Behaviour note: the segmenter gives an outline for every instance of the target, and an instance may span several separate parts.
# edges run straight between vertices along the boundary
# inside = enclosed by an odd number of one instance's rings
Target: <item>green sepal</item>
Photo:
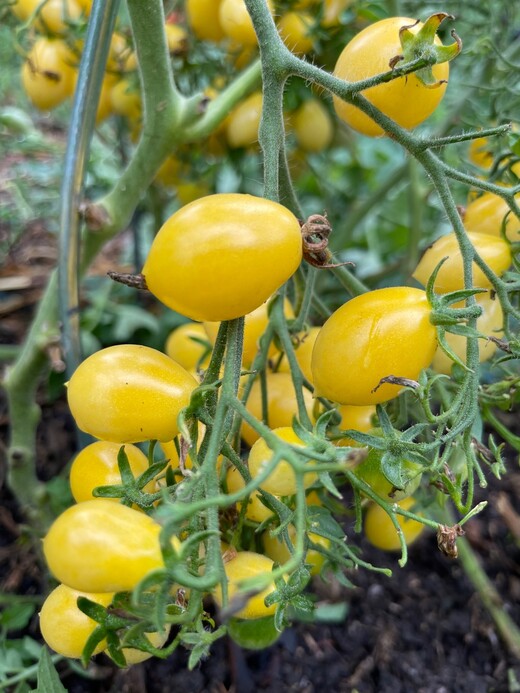
[[[460,53],[462,46],[462,41],[454,31],[450,32],[455,42],[447,46],[436,44],[435,39],[437,31],[441,23],[447,18],[453,19],[453,16],[443,12],[439,12],[430,16],[416,34],[409,30],[416,24],[400,27],[399,36],[403,53],[402,60],[407,63],[419,59],[426,60],[429,64],[414,73],[425,87],[432,88],[438,88],[445,80],[438,80],[435,76],[432,69],[433,65],[449,61],[456,57]]]

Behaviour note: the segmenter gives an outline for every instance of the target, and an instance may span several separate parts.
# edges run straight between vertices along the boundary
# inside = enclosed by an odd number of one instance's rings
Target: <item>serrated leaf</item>
[[[397,489],[403,489],[409,480],[409,477],[403,473],[402,465],[400,459],[395,457],[392,453],[387,452],[382,455],[381,462],[381,470],[388,481]]]
[[[48,650],[46,646],[42,647],[38,665],[36,693],[68,693],[62,684]]]
[[[329,510],[321,506],[309,506],[307,515],[309,531],[310,531],[326,538],[344,539],[344,531],[337,521],[333,518]]]
[[[332,495],[341,500],[344,497],[342,495],[335,485],[329,473],[330,472],[319,472],[319,479],[327,491]]]

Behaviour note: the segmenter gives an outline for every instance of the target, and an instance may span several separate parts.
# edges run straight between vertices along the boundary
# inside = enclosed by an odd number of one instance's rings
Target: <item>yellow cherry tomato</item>
[[[75,590],[61,583],[48,595],[43,604],[40,613],[40,629],[43,637],[48,646],[57,653],[69,658],[80,658],[83,650],[88,639],[99,624],[81,611],[77,605],[77,599],[82,596],[102,606],[108,607],[112,601],[114,593],[92,593]],[[102,640],[97,646],[93,653],[94,655],[106,648],[106,641]]]
[[[228,603],[232,604],[233,600],[241,601],[246,598],[245,590],[240,587],[241,581],[262,574],[272,572],[273,561],[267,557],[251,551],[240,551],[223,563],[227,580]],[[245,606],[232,615],[236,618],[247,619],[253,619],[274,614],[277,605],[267,607],[264,602],[266,596],[276,588],[273,583],[258,594],[247,599]],[[212,596],[220,608],[223,604],[221,586],[217,585]]]
[[[253,46],[257,45],[257,39],[255,31],[244,0],[221,0],[219,10],[219,18],[221,27],[227,36],[232,39],[238,44],[246,46]],[[266,0],[269,9],[272,15],[274,10],[272,0]]]
[[[374,419],[376,415],[376,409],[375,405],[356,406],[350,405],[338,405],[337,410],[341,417],[341,420],[338,426],[341,430],[353,430],[361,432],[367,432],[374,428]],[[334,444],[341,447],[346,446],[360,446],[357,442],[350,438],[346,437],[338,440],[333,440]]]
[[[282,565],[290,559],[291,553],[285,542],[278,536],[271,536],[269,529],[262,534],[262,541],[265,554],[274,561]],[[305,556],[304,562],[310,566],[310,571],[311,575],[315,575],[319,574],[325,560],[325,555],[314,549],[308,549]],[[309,540],[318,545],[328,549],[330,548],[330,540],[312,532],[308,534]],[[288,530],[290,540],[294,544],[296,536],[296,530],[294,525],[289,525]]]
[[[287,459],[281,458],[274,469],[261,484],[261,488],[270,493],[279,496],[293,495],[297,491],[296,474]],[[249,470],[253,478],[257,477],[269,464],[274,456],[273,450],[267,444],[263,438],[259,438],[251,448],[248,459]],[[305,445],[292,428],[287,426],[271,430],[281,440],[294,446],[305,447]],[[304,475],[303,479],[304,487],[309,488],[317,478],[316,472],[311,472]],[[314,464],[310,460],[308,464]]]
[[[188,22],[193,32],[198,39],[217,42],[224,38],[225,34],[220,21],[220,10],[221,0],[186,0],[186,10]]]
[[[182,366],[187,370],[193,370],[198,367],[207,368],[211,354],[211,350],[207,344],[208,340],[207,332],[204,324],[191,322],[181,325],[173,330],[168,337],[165,347],[167,355]]]
[[[268,310],[269,302],[266,302],[250,313],[245,316],[244,327],[244,339],[243,346],[242,363],[245,368],[250,367],[258,351],[259,345],[259,341],[266,329],[269,321]],[[212,344],[215,344],[220,323],[212,322],[204,322],[204,329]],[[294,318],[294,313],[291,305],[287,298],[284,301],[284,313],[286,318],[290,319]],[[280,353],[272,341],[268,351],[269,358],[275,358]]]
[[[183,27],[173,23],[167,23],[165,26],[165,34],[169,53],[173,55],[179,55],[187,51],[187,32]]]
[[[469,147],[468,154],[470,161],[481,168],[485,169],[489,169],[493,162],[493,154],[489,147],[490,143],[488,137],[480,137],[471,141]]]
[[[40,37],[33,45],[22,67],[21,74],[22,85],[26,94],[35,107],[43,111],[54,109],[73,94],[76,79],[74,67],[77,61],[76,57],[62,40]]]
[[[164,567],[159,538],[161,526],[144,513],[106,499],[95,499],[72,506],[60,515],[51,526],[43,542],[44,554],[51,573],[61,582],[74,589],[90,592],[109,592],[130,591],[150,572]]]
[[[506,202],[499,196],[489,192],[485,192],[479,197],[470,201],[466,208],[464,216],[464,225],[468,232],[487,234],[500,237],[503,225],[505,230],[505,234],[508,240],[512,242],[520,242],[520,220],[510,209]],[[520,195],[516,198],[520,204]]]
[[[378,505],[374,503],[368,507],[365,517],[364,527],[365,536],[372,545],[384,551],[399,551],[400,545],[398,534],[387,513]],[[422,523],[405,517],[400,515],[396,515],[397,521],[402,532],[407,545],[412,544],[422,533],[425,527]],[[396,503],[396,505],[406,510],[411,510],[416,502],[414,498],[411,496]]]
[[[122,652],[126,662],[126,666],[132,666],[143,662],[151,658],[153,655],[137,648],[123,647]],[[168,624],[163,632],[156,631],[152,632],[145,632],[144,634],[149,641],[151,645],[157,648],[162,648],[168,638],[171,628]],[[106,654],[110,657],[110,653],[106,650]]]
[[[112,98],[112,91],[118,80],[116,75],[108,73],[105,76],[103,80],[100,94],[96,116],[96,125],[98,125],[113,113]]]
[[[305,54],[312,50],[313,44],[313,40],[311,34],[312,28],[315,22],[314,18],[308,13],[290,11],[283,14],[277,22],[278,31],[288,49],[296,54]]]
[[[464,285],[462,257],[455,233],[451,232],[437,239],[425,252],[412,275],[415,279],[425,285],[440,260],[447,257],[438,274],[434,286],[435,291],[441,294],[463,289]],[[511,266],[511,251],[508,243],[501,238],[481,233],[469,232],[468,238],[484,261],[496,274],[500,275]],[[492,285],[479,267],[473,262],[473,286],[481,288],[488,288]]]
[[[291,375],[287,373],[274,373],[268,372],[266,376],[267,380],[267,398],[268,420],[268,425],[272,428],[279,428],[291,425],[294,417],[298,415],[298,407]],[[253,385],[246,404],[247,410],[258,419],[262,420],[262,393],[260,380],[258,378]],[[251,446],[259,437],[255,430],[244,421],[241,430],[242,438]],[[313,398],[310,392],[304,388],[303,395],[307,411],[312,421]]]
[[[121,485],[122,481],[119,470],[117,459],[121,444],[102,441],[97,441],[83,448],[74,459],[70,471],[70,484],[73,497],[77,503],[96,498],[93,494],[93,490],[98,486],[113,485]],[[135,478],[144,473],[149,467],[147,456],[136,446],[128,444],[124,448],[132,472]],[[154,482],[149,482],[142,490],[153,494],[155,487]],[[119,502],[116,497],[109,500],[113,502]]]
[[[422,370],[430,365],[437,345],[436,329],[430,321],[431,307],[423,290],[406,287],[390,287],[365,293],[353,298],[334,312],[321,329],[314,346],[311,365],[316,395],[326,397],[341,404],[368,405],[384,402],[398,395],[402,387],[396,384],[385,383],[378,387],[380,380],[390,375],[416,380]]]
[[[258,491],[255,491],[250,495],[245,514],[247,518],[255,522],[260,523],[269,518],[273,515],[272,511],[267,508],[261,501],[261,497]],[[245,484],[244,480],[237,468],[230,467],[226,476],[226,482],[228,493],[235,493],[244,488]],[[238,502],[237,506],[240,511],[242,503]]]
[[[116,345],[98,351],[82,362],[73,374],[68,384],[67,394],[70,410],[79,428],[97,438],[118,443],[132,443],[155,439],[163,441],[172,440],[178,432],[177,417],[180,411],[189,404],[191,393],[198,383],[187,371],[165,354],[145,346],[135,345]]]
[[[231,148],[235,148],[246,147],[255,143],[258,141],[258,131],[261,119],[263,98],[262,92],[258,91],[250,95],[231,112],[226,120],[226,137],[228,144]]]
[[[415,35],[423,25],[408,17],[391,17],[379,21],[366,27],[347,44],[336,63],[334,74],[341,79],[353,82],[365,79],[390,70],[389,65],[393,58],[402,54],[399,32],[401,27],[408,26]],[[449,66],[447,62],[434,64],[432,69],[436,80],[441,83],[434,88],[426,87],[413,73],[364,90],[360,93],[377,108],[404,128],[412,128],[423,122],[438,106],[444,95],[449,74]],[[362,134],[370,136],[379,136],[384,134],[383,129],[356,107],[334,96],[334,106],[339,117],[354,129]],[[435,43],[441,45],[440,39],[436,36]]]
[[[483,308],[483,313],[477,320],[477,330],[486,336],[499,338],[503,337],[504,317],[499,299],[492,299],[487,293],[475,296],[477,303]],[[439,346],[435,353],[431,366],[436,372],[450,375],[453,362]],[[446,332],[445,337],[450,347],[459,358],[465,361],[467,340],[464,336]],[[483,362],[491,358],[497,349],[497,344],[488,339],[479,339],[479,361]]]
[[[115,83],[111,90],[111,101],[113,112],[118,115],[123,116],[135,123],[139,122],[141,118],[142,112],[141,94],[133,80],[124,78]]]
[[[319,152],[324,150],[331,144],[334,134],[334,129],[331,117],[327,109],[319,99],[309,99],[302,104],[293,115],[293,129],[298,144],[300,148],[307,152]]]
[[[198,199],[175,212],[159,231],[153,243],[143,269],[148,287],[155,296],[169,307],[194,320],[207,321],[231,320],[251,312],[267,300],[294,272],[300,264],[302,253],[300,225],[295,216],[281,205],[272,201],[244,194],[217,194]]]

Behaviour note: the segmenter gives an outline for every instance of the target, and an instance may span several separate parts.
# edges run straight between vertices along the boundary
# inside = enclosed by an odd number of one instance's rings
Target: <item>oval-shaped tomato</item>
[[[61,583],[48,595],[43,604],[40,613],[40,629],[43,637],[48,646],[57,653],[69,658],[80,658],[86,642],[98,624],[79,609],[77,605],[77,599],[83,596],[91,601],[106,607],[111,603],[114,593],[91,593],[75,590]],[[92,654],[100,653],[106,646],[106,641],[102,640]]]
[[[291,426],[294,417],[298,415],[297,402],[291,375],[287,373],[274,373],[268,372],[266,376],[268,421],[266,423],[272,428]],[[260,381],[258,378],[253,385],[246,404],[247,410],[258,419],[262,421],[262,390]],[[244,421],[241,428],[241,437],[251,446],[259,437],[255,430]],[[307,411],[312,421],[313,401],[312,394],[304,388],[303,395]]]
[[[245,515],[247,518],[255,522],[260,523],[272,516],[274,514],[261,502],[261,497],[258,491],[254,491],[250,496]],[[235,493],[244,488],[245,482],[238,469],[234,467],[230,467],[226,476],[226,482],[228,493]],[[238,502],[237,506],[240,511],[242,503]]]
[[[341,417],[341,420],[337,427],[343,430],[353,430],[361,432],[367,432],[374,428],[374,420],[376,417],[376,409],[375,405],[356,406],[350,405],[338,405],[337,410]],[[350,438],[345,438],[337,439],[333,441],[335,445],[342,447],[352,446],[356,447],[360,444]]]
[[[401,463],[401,467],[403,474],[408,478],[402,489],[395,488],[388,480],[383,473],[381,464],[382,458],[381,450],[371,449],[365,459],[353,469],[356,476],[368,484],[375,493],[388,501],[399,501],[413,494],[417,489],[420,483],[422,475],[422,466],[412,461],[404,459]]]
[[[294,215],[283,206],[272,201],[244,194],[217,194],[198,199],[175,212],[159,231],[153,243],[143,269],[148,287],[155,296],[169,307],[195,320],[206,321],[230,320],[250,313],[264,302],[294,273],[301,261],[302,251],[300,224]]]
[[[94,499],[93,491],[97,486],[112,485],[121,485],[122,481],[119,470],[117,460],[121,444],[104,441],[97,441],[83,448],[74,459],[70,471],[70,484],[73,497],[77,503]],[[132,473],[136,477],[144,473],[149,467],[147,456],[138,448],[127,443],[124,447]],[[155,489],[155,482],[149,482],[142,491],[153,493]],[[113,497],[112,502],[117,502],[120,500]]]
[[[314,347],[311,364],[316,395],[326,397],[341,404],[366,405],[384,402],[398,395],[402,387],[396,384],[385,383],[378,387],[380,380],[388,376],[396,376],[416,380],[422,370],[430,365],[437,345],[436,330],[430,320],[431,307],[423,290],[406,287],[390,287],[369,292],[355,297],[335,311],[321,329]]]
[[[119,80],[111,89],[110,95],[113,112],[127,118],[133,123],[137,123],[141,120],[142,110],[141,94],[134,80],[125,78]]]
[[[97,438],[118,443],[132,443],[156,439],[164,442],[173,439],[178,433],[177,418],[180,411],[189,404],[191,393],[198,385],[194,377],[165,354],[148,347],[137,345],[115,345],[94,353],[79,365],[68,383],[67,394],[70,410],[79,428]]]
[[[470,201],[466,208],[464,216],[464,225],[468,232],[487,234],[500,237],[502,228],[504,226],[506,236],[509,241],[514,242],[520,242],[520,220],[510,209],[506,202],[502,198],[495,194],[489,192],[485,192],[479,197]],[[517,198],[517,203],[520,203],[520,194]]]
[[[293,495],[297,491],[296,475],[290,463],[286,459],[281,458],[274,469],[261,484],[261,488],[270,493],[279,496]],[[251,448],[248,459],[249,472],[253,478],[257,477],[273,459],[274,454],[263,438],[259,438]],[[305,445],[290,426],[275,428],[271,431],[281,440],[294,446],[305,447]],[[312,485],[317,478],[315,471],[304,475],[303,481],[305,489]],[[314,464],[310,460],[307,464]]]
[[[481,137],[471,140],[468,151],[468,155],[471,162],[484,169],[489,169],[493,162],[493,154],[490,145],[489,139],[486,137]]]
[[[453,232],[440,237],[425,251],[412,276],[418,281],[425,285],[441,259],[447,258],[437,275],[434,288],[437,293],[441,294],[463,289],[464,285],[462,256],[455,233]],[[481,233],[468,233],[468,237],[478,253],[484,261],[496,274],[500,275],[511,266],[511,252],[509,244],[502,238]],[[480,268],[473,262],[473,286],[481,288],[488,288],[492,285]]]
[[[165,347],[165,351],[167,355],[186,369],[190,371],[200,368],[207,368],[211,355],[211,350],[208,344],[208,336],[204,324],[191,322],[183,324],[173,330],[168,336]]]
[[[263,101],[262,92],[258,91],[250,95],[233,109],[226,120],[225,134],[228,145],[232,148],[248,147],[258,141],[258,133],[262,112],[262,105]]]
[[[202,40],[207,40],[217,42],[224,38],[225,34],[220,22],[220,10],[221,0],[186,0],[185,8],[189,25],[196,37]]]
[[[172,55],[179,55],[186,52],[187,46],[187,32],[182,26],[172,23],[165,23],[165,34],[169,53]]]
[[[278,31],[288,49],[295,54],[305,54],[312,50],[313,44],[313,40],[311,34],[312,28],[315,23],[314,17],[307,13],[290,11],[283,14],[277,22]]]
[[[220,24],[227,37],[231,38],[238,44],[244,46],[257,46],[257,37],[244,0],[221,0],[219,10],[219,16]],[[266,0],[269,10],[273,15],[273,7],[272,0]]]
[[[250,313],[245,316],[244,325],[244,335],[243,344],[242,363],[245,368],[250,367],[259,349],[259,341],[266,329],[269,321],[269,317],[268,312],[269,302],[266,302]],[[204,329],[212,344],[215,344],[220,323],[212,322],[204,322]],[[284,314],[286,318],[290,319],[294,318],[294,313],[291,305],[288,299],[284,299]],[[268,351],[269,358],[274,358],[281,353],[272,341]]]
[[[400,548],[399,536],[387,513],[377,503],[372,503],[368,508],[365,516],[364,527],[365,536],[372,545],[384,551],[398,551]],[[396,515],[398,524],[403,534],[406,544],[410,545],[421,535],[426,526],[417,521],[400,515]],[[411,496],[396,503],[396,505],[406,510],[413,510],[416,500]]]
[[[58,517],[51,526],[43,542],[44,554],[51,573],[61,582],[74,589],[90,592],[109,592],[130,591],[149,573],[164,566],[159,539],[161,526],[150,517],[129,507],[102,498],[80,503],[69,508]]]
[[[482,307],[483,313],[477,320],[477,330],[486,336],[499,338],[503,337],[504,317],[499,299],[492,299],[487,293],[475,296],[478,304]],[[436,372],[450,375],[453,362],[439,346],[436,351],[431,366]],[[464,336],[446,332],[445,337],[450,347],[459,358],[465,361],[467,340]],[[479,361],[483,362],[491,358],[497,349],[497,344],[491,340],[479,339]]]
[[[224,567],[227,579],[228,604],[245,602],[245,605],[234,613],[234,617],[242,619],[255,619],[274,614],[277,605],[266,606],[264,601],[266,596],[272,592],[275,588],[274,582],[258,594],[248,598],[247,591],[240,586],[240,581],[262,574],[272,572],[273,561],[267,557],[251,551],[236,552],[231,559],[224,558]],[[221,586],[217,585],[213,593],[213,597],[218,606],[222,608],[222,591]]]
[[[262,541],[265,554],[274,561],[282,565],[290,559],[291,553],[285,542],[278,536],[272,536],[269,529],[262,534]],[[304,561],[310,568],[311,575],[318,575],[325,561],[325,555],[314,549],[308,549],[305,555]],[[330,540],[320,535],[310,532],[307,537],[314,543],[327,549],[330,549]],[[296,536],[296,530],[294,525],[289,525],[288,530],[290,540],[294,544]]]
[[[334,128],[332,120],[328,110],[320,100],[316,99],[307,99],[297,110],[294,114],[292,124],[295,136],[298,144],[300,148],[307,152],[319,152],[324,150],[331,144],[334,134]]]
[[[334,72],[335,76],[350,82],[359,81],[388,71],[391,60],[403,53],[399,38],[399,29],[407,25],[412,33],[417,33],[423,24],[409,17],[391,17],[379,21],[366,27],[347,44],[337,61]],[[438,84],[435,88],[427,87],[413,73],[364,90],[360,93],[377,108],[404,128],[413,128],[421,123],[432,114],[441,101],[446,89],[446,83]],[[357,131],[368,136],[379,136],[384,134],[383,129],[357,108],[334,96],[333,101],[336,112],[340,118]],[[448,81],[449,65],[445,62],[433,66],[432,70],[437,81]],[[440,40],[436,36],[435,43],[440,44]]]
[[[77,63],[77,59],[64,42],[58,39],[49,39],[41,36],[33,45],[22,67],[21,76],[23,88],[28,97],[35,107],[43,111],[54,109],[73,94],[76,76],[73,66]]]
[[[129,647],[123,647],[122,652],[126,661],[126,666],[132,666],[150,659],[153,655],[145,651]],[[168,638],[171,628],[168,624],[163,632],[156,631],[152,632],[145,632],[144,634],[149,641],[151,645],[157,648],[162,648]],[[106,650],[106,654],[110,657],[110,653]]]

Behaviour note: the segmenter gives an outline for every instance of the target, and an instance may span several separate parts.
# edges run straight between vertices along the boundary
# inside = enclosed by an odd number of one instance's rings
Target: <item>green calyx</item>
[[[433,73],[432,66],[439,63],[450,61],[458,55],[462,48],[462,41],[455,31],[450,32],[455,42],[447,46],[436,44],[435,39],[437,31],[441,23],[447,18],[453,19],[453,16],[443,12],[439,12],[430,16],[424,23],[417,33],[410,31],[416,24],[400,27],[399,36],[403,53],[391,64],[392,68],[400,59],[409,62],[419,59],[427,61],[428,65],[416,71],[415,74],[425,87],[432,88],[438,88],[445,80],[437,80]]]

